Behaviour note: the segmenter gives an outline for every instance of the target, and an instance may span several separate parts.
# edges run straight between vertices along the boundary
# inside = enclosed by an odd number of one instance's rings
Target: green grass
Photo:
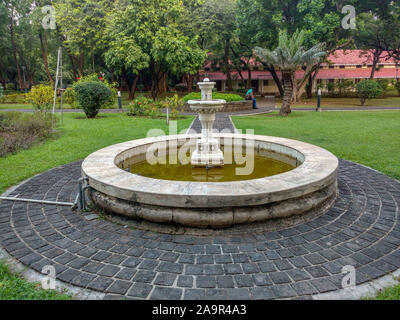
[[[348,108],[361,107],[360,99],[356,98],[344,98],[338,97],[336,98],[322,97],[321,104],[321,108],[335,108],[333,107]],[[368,100],[365,105],[369,107],[400,107],[400,97],[386,97],[388,98],[383,98]],[[317,98],[307,99],[303,97],[301,103],[292,104],[292,108],[316,108],[317,102]],[[282,100],[278,100],[278,108],[280,105]]]
[[[70,294],[66,293],[59,292],[55,290],[43,290],[40,283],[32,283],[25,280],[18,274],[11,272],[4,262],[0,262],[0,300],[69,300],[73,298]]]
[[[379,291],[376,295],[375,297],[366,297],[362,299],[365,300],[400,300],[400,279],[396,279],[399,283],[399,284],[380,290]]]
[[[233,117],[234,122],[238,129],[253,128],[256,134],[284,137],[303,141],[320,146],[330,151],[339,157],[366,165],[397,179],[400,179],[400,165],[399,161],[400,149],[400,111],[322,112],[294,112],[287,118],[278,117],[276,113],[249,117]]]
[[[14,110],[21,109],[31,109],[33,108],[32,105],[26,104],[0,104],[0,112],[1,110],[10,109],[16,109]]]
[[[34,175],[47,170],[76,160],[83,159],[91,153],[106,146],[121,142],[145,137],[148,131],[153,128],[161,128],[167,135],[168,133],[166,122],[164,119],[159,119],[139,118],[129,117],[125,114],[100,114],[99,118],[90,120],[84,118],[84,114],[68,113],[64,115],[64,124],[60,127],[61,135],[58,139],[51,140],[27,150],[0,159],[0,193],[3,193],[6,189],[15,184]],[[183,128],[188,128],[193,120],[193,117],[185,117],[178,121],[178,127],[179,133]]]

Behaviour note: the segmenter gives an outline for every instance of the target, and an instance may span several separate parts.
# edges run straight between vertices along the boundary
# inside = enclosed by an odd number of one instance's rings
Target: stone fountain
[[[197,141],[196,150],[192,153],[191,162],[193,166],[205,167],[216,166],[222,166],[224,163],[224,156],[222,151],[221,151],[219,142],[213,137],[213,127],[217,112],[221,110],[227,102],[224,100],[218,99],[212,100],[212,91],[216,83],[214,82],[210,82],[207,77],[203,82],[199,82],[198,84],[201,91],[201,100],[193,100],[187,101],[191,109],[199,114],[199,119],[202,125],[201,138]]]

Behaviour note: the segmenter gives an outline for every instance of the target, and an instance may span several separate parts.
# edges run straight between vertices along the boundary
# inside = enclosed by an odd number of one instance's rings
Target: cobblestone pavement
[[[244,233],[237,236],[200,237],[184,235],[168,235],[125,228],[100,219],[87,220],[88,213],[83,214],[66,207],[17,202],[1,202],[0,207],[0,242],[7,252],[27,266],[40,272],[45,265],[54,265],[57,272],[57,279],[73,285],[106,293],[108,298],[159,299],[259,299],[310,298],[314,294],[340,290],[343,276],[341,272],[343,266],[351,265],[357,268],[356,282],[360,284],[383,276],[400,268],[400,222],[399,217],[400,183],[372,170],[357,164],[340,160],[339,184],[340,194],[334,206],[325,214],[305,223],[289,228],[270,232]],[[49,171],[35,177],[17,188],[10,195],[19,197],[73,202],[76,195],[81,162],[75,162]]]
[[[222,129],[226,133],[229,129],[229,132],[233,133],[235,132],[235,128],[230,118],[229,114],[225,113],[218,113],[217,112],[216,117],[214,124],[214,129],[218,130],[220,133]],[[201,123],[198,117],[199,116],[197,116],[192,125],[190,129],[193,130],[198,133],[201,133],[202,127]]]

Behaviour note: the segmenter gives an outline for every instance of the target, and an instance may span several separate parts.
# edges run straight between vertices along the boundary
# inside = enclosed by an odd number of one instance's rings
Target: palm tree
[[[287,31],[279,31],[279,43],[274,51],[257,47],[254,50],[255,54],[261,59],[268,63],[273,65],[280,69],[284,88],[283,102],[280,112],[280,116],[286,116],[290,114],[291,110],[290,106],[293,94],[295,75],[296,70],[307,65],[314,65],[320,61],[327,53],[323,50],[325,45],[324,43],[318,44],[306,51],[303,46],[305,33],[303,30],[298,30],[291,36],[288,35]]]

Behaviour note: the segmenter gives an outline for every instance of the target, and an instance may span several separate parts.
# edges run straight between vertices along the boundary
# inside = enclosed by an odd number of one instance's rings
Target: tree
[[[288,116],[291,112],[290,106],[293,94],[295,77],[295,74],[298,69],[304,67],[308,68],[317,64],[325,57],[326,53],[323,49],[325,45],[322,43],[318,44],[307,50],[304,49],[305,32],[296,30],[292,36],[288,35],[287,31],[280,31],[279,36],[278,45],[276,49],[272,51],[258,47],[255,48],[255,53],[264,61],[278,67],[282,74],[284,90],[283,103],[280,112],[280,116]]]
[[[109,47],[106,54],[106,62],[108,66],[113,68],[119,73],[123,73],[130,69],[137,75],[141,70],[148,68],[151,74],[152,84],[151,90],[153,99],[156,100],[160,90],[161,84],[166,77],[167,73],[181,75],[186,73],[195,74],[202,65],[206,57],[206,53],[198,46],[197,38],[189,38],[181,31],[180,22],[186,12],[182,0],[147,0],[143,1],[121,0],[116,3],[115,12],[110,16],[107,30],[107,34],[110,40]]]
[[[113,1],[109,0],[57,0],[52,2],[56,10],[56,18],[58,30],[63,43],[71,60],[73,65],[77,65],[80,77],[85,74],[85,58],[88,52],[91,59],[89,68],[91,73],[95,73],[95,53],[102,54],[106,45],[106,41],[104,31],[106,27],[106,19],[107,13],[112,11],[113,7]]]
[[[372,80],[364,80],[360,82],[356,85],[356,87],[357,93],[360,99],[362,107],[363,106],[364,106],[367,99],[372,99],[377,97],[381,95],[383,91],[383,90],[380,85],[376,82]]]
[[[238,0],[238,16],[239,28],[244,29],[243,32],[256,41],[256,45],[269,49],[276,46],[279,30],[287,30],[290,34],[299,29],[306,31],[305,32],[304,48],[308,49],[319,43],[324,42],[326,50],[328,54],[350,43],[349,36],[349,31],[342,28],[341,23],[342,18],[341,9],[344,4],[340,1],[330,0]],[[293,101],[299,101],[308,86],[309,90],[307,95],[311,95],[312,84],[314,83],[319,71],[321,60],[320,63],[313,66],[309,69],[305,69],[303,77],[298,81],[294,79]],[[282,80],[276,73],[274,66],[268,64],[263,61],[266,70],[270,72],[282,96],[283,92]]]

